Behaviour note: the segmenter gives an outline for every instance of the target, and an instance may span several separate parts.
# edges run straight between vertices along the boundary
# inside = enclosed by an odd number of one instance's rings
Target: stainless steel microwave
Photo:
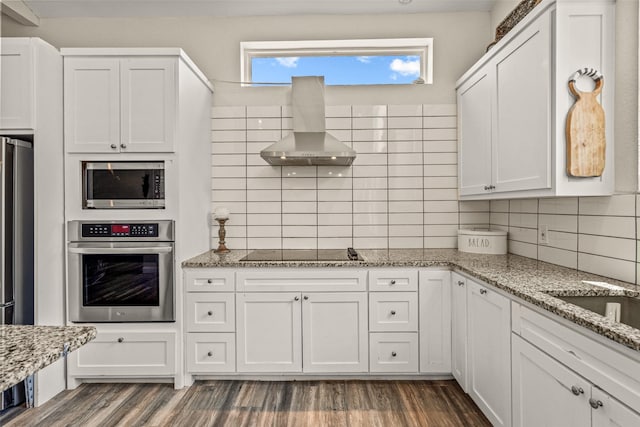
[[[99,162],[88,161],[82,162],[83,204],[83,209],[165,209],[165,169],[163,161],[149,162],[127,161]]]

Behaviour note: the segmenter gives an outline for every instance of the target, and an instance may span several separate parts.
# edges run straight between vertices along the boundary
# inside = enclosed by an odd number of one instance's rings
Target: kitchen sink
[[[635,328],[640,329],[640,298],[636,298],[627,296],[557,296],[555,297],[566,302],[596,313],[605,317],[605,311],[606,303],[619,303],[621,307],[620,310],[620,322]]]

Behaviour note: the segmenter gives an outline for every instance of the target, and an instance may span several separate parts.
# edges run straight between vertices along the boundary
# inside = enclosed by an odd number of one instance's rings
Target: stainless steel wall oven
[[[174,221],[154,221],[111,222],[87,221],[69,221],[68,226],[68,267],[69,317],[72,322],[141,322],[174,321]]]
[[[82,163],[83,209],[165,209],[165,166],[163,161],[150,162],[130,161],[113,161],[109,162],[99,161],[95,162],[87,161]]]

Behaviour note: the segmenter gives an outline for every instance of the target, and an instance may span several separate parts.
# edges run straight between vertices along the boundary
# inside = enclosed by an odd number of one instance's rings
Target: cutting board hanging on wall
[[[570,91],[577,100],[568,113],[566,124],[567,156],[567,174],[575,177],[594,177],[601,176],[604,170],[606,141],[605,136],[605,113],[597,98],[601,93],[604,82],[603,76],[593,69],[584,68],[578,71],[570,78],[568,85]],[[581,76],[589,76],[595,81],[595,89],[591,92],[581,92],[575,87],[576,79]]]

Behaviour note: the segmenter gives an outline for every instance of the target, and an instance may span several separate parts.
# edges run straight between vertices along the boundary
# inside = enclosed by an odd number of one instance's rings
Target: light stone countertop
[[[560,296],[624,295],[635,297],[640,296],[640,286],[515,255],[480,255],[460,252],[454,249],[392,249],[388,250],[357,250],[363,261],[240,261],[249,251],[240,250],[218,255],[211,250],[181,263],[184,268],[317,268],[321,267],[342,268],[411,267],[444,267],[463,272],[534,305],[564,318],[634,350],[640,351],[640,330],[608,319],[604,317],[553,297]],[[623,287],[625,291],[614,291],[582,283],[583,280],[601,281]]]
[[[70,352],[76,350],[96,337],[97,331],[95,327],[87,326],[40,326],[18,325],[0,325],[0,391],[5,390],[64,356],[65,344],[69,344],[66,351]]]

